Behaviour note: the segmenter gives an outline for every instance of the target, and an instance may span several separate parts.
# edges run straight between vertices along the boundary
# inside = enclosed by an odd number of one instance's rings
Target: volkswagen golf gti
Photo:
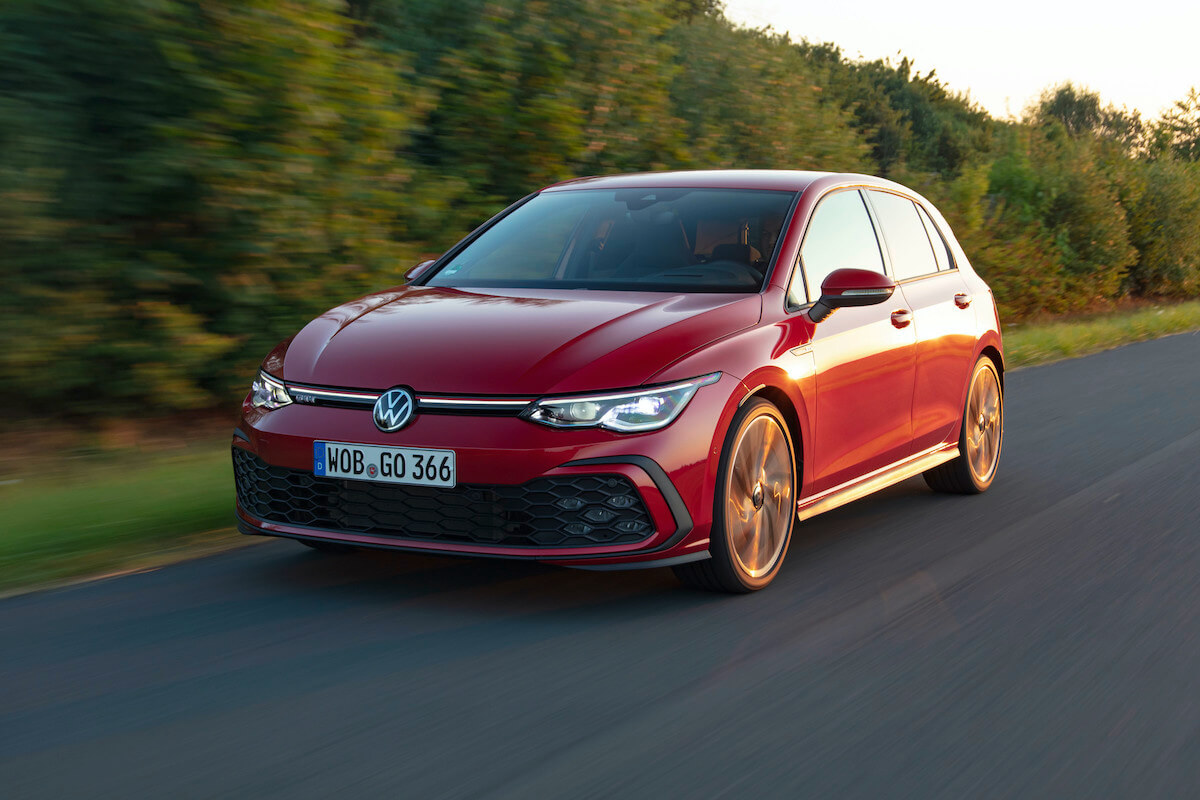
[[[288,537],[325,552],[359,547],[523,559],[594,569],[670,566],[685,583],[712,590],[743,593],[767,586],[779,572],[797,522],[920,474],[933,490],[969,494],[985,491],[994,480],[1002,443],[1004,360],[996,306],[941,214],[926,199],[896,183],[864,175],[787,171],[699,171],[587,178],[554,185],[514,203],[437,259],[409,270],[405,284],[331,308],[267,355],[244,403],[233,441],[238,523],[244,533]]]

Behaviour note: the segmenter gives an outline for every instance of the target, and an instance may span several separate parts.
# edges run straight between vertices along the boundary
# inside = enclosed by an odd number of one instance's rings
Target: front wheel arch
[[[757,397],[761,397],[774,405],[783,416],[793,440],[795,461],[794,467],[796,472],[798,487],[803,483],[804,449],[805,440],[796,407],[786,392],[777,386],[763,386],[747,395],[739,405],[743,405]],[[723,442],[726,431],[721,431],[721,439]]]

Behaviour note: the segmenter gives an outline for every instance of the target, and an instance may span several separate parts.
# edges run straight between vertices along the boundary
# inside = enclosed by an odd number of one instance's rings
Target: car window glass
[[[953,269],[953,260],[948,245],[926,211],[918,205],[918,211],[932,244],[939,271]]]
[[[860,193],[856,191],[842,191],[823,198],[816,208],[805,235],[800,257],[802,269],[797,270],[789,296],[790,305],[799,305],[818,299],[822,282],[834,269],[855,268],[884,272],[883,263],[878,240]]]
[[[586,210],[586,205],[569,196],[564,202],[542,209],[538,219],[538,236],[531,236],[513,226],[498,227],[484,245],[477,245],[467,257],[459,256],[449,274],[467,271],[476,279],[488,280],[506,277],[523,280],[552,279],[566,244],[573,231],[578,228]]]
[[[577,190],[544,192],[512,211],[459,252],[425,283],[432,286],[573,288],[642,291],[759,292],[795,193],[782,191],[669,188],[634,188],[614,190]]]
[[[899,281],[936,272],[938,268],[929,236],[913,202],[901,196],[881,191],[870,191],[871,203],[876,212],[889,251],[894,280]]]

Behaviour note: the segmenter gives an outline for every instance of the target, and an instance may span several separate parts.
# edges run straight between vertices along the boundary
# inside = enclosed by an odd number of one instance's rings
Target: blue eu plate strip
[[[318,441],[314,443],[314,462],[313,473],[317,476],[326,476],[326,443]]]

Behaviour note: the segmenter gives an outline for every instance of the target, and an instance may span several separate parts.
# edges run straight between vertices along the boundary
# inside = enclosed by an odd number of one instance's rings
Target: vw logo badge
[[[382,432],[394,432],[406,426],[411,420],[413,415],[415,404],[413,396],[409,390],[402,388],[392,388],[383,393],[375,402],[373,412],[373,418],[376,425]]]

